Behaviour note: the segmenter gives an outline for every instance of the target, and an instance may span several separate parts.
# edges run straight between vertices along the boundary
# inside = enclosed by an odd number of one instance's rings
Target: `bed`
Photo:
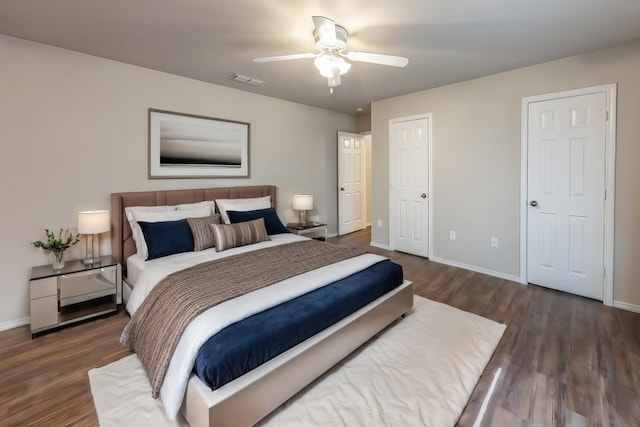
[[[384,328],[410,310],[413,303],[413,295],[410,282],[404,281],[400,285],[300,343],[265,362],[241,376],[213,390],[194,374],[189,377],[184,395],[181,399],[180,410],[192,427],[203,426],[234,426],[253,425]],[[276,186],[265,185],[181,190],[117,193],[111,194],[112,242],[112,254],[123,267],[123,292],[125,301],[131,304],[133,287],[141,280],[135,262],[129,262],[137,252],[131,229],[125,215],[125,208],[133,206],[155,206],[189,204],[218,199],[244,199],[270,197],[271,206],[276,206]],[[280,240],[287,242],[295,237],[291,235],[271,239],[274,245]]]

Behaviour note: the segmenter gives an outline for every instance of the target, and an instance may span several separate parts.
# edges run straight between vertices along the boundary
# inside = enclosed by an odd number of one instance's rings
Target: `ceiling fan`
[[[254,58],[253,62],[260,63],[300,59],[314,59],[314,64],[322,76],[326,77],[332,93],[333,88],[341,84],[341,76],[350,69],[351,65],[345,58],[355,62],[364,62],[399,67],[405,67],[409,60],[405,57],[363,52],[345,52],[348,36],[347,30],[330,19],[322,16],[313,16],[312,18],[315,28],[313,34],[319,53],[306,53],[264,57]]]

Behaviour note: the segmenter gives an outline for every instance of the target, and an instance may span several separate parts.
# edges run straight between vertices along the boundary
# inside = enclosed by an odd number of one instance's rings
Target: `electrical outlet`
[[[497,248],[498,246],[498,238],[496,237],[492,237],[490,243],[492,248]]]
[[[382,220],[380,219],[377,220],[377,225],[378,227],[382,227]]]
[[[450,230],[449,233],[449,238],[450,240],[455,241],[456,239],[456,232],[454,230]]]

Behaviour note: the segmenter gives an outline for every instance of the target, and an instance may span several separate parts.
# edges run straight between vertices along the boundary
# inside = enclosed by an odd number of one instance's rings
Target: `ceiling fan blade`
[[[400,67],[405,67],[408,63],[408,58],[404,57],[380,54],[361,52],[348,52],[346,56],[350,60],[358,62],[363,62]]]
[[[300,54],[280,55],[279,56],[263,57],[253,58],[253,62],[258,63],[262,63],[280,61],[299,59],[310,59],[315,58],[318,54],[310,53],[304,53]]]
[[[324,45],[328,47],[336,47],[336,29],[335,22],[328,18],[320,16],[311,16],[320,42]]]

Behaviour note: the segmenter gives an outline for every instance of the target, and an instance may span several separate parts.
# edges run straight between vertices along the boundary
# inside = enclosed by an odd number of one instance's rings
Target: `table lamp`
[[[299,224],[306,224],[307,220],[306,219],[307,210],[313,210],[313,195],[293,195],[293,210],[299,210]]]
[[[86,258],[82,261],[86,265],[92,265],[101,263],[100,252],[100,245],[99,234],[110,230],[110,215],[108,210],[95,210],[93,211],[83,211],[78,213],[78,233],[86,236]],[[94,236],[97,236],[97,243],[98,247],[97,254],[94,251]]]

